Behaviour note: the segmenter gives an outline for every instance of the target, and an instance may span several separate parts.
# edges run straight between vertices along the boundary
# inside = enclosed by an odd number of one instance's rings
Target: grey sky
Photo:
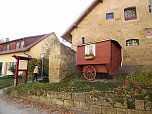
[[[56,32],[57,36],[60,37],[66,30],[76,19],[93,0],[44,0],[0,0],[0,39],[3,38],[10,38],[10,40],[21,38],[23,37],[35,35],[48,33],[52,32]]]

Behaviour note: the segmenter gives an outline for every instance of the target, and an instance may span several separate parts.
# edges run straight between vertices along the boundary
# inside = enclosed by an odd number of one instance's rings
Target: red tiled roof
[[[0,55],[13,53],[20,52],[24,52],[29,50],[35,45],[52,34],[53,33],[48,33],[50,34],[39,35],[35,36],[25,37],[20,39],[12,40],[14,41],[5,42],[0,44]],[[25,46],[22,48],[16,49],[16,43],[18,42],[22,42],[22,41],[26,42]],[[3,46],[6,46],[9,45],[10,49],[5,51],[3,51]]]
[[[66,40],[70,42],[71,42],[72,36],[71,37],[71,33],[76,27],[77,29],[78,24],[93,10],[98,4],[99,3],[104,1],[102,0],[94,0],[83,12],[74,22],[65,32],[64,34],[63,32],[63,35],[61,37]]]
[[[0,39],[0,43],[3,43],[5,41],[1,40]]]

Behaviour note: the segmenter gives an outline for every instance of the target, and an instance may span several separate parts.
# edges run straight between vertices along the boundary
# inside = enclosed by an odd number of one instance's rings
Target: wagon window
[[[95,56],[95,44],[88,44],[90,45],[86,45],[85,48],[85,55],[91,55]]]
[[[125,21],[130,20],[132,20],[137,19],[136,8],[137,7],[130,7],[132,8],[128,8],[124,9],[124,15]]]
[[[139,45],[139,39],[128,39],[130,40],[126,40],[126,46],[135,46]]]

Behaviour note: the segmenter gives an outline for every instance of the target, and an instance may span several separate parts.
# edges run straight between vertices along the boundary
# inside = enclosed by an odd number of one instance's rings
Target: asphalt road
[[[6,103],[3,98],[5,98],[3,96],[3,92],[1,88],[0,91],[0,114],[48,114],[46,112],[42,112],[32,108],[22,108],[20,107],[16,104],[15,103],[13,104]]]
[[[59,109],[56,111],[52,111],[48,113],[43,110],[39,110],[33,107],[34,108],[27,108],[23,107],[19,104],[18,104],[15,102],[7,102],[5,98],[4,100],[3,90],[1,88],[0,91],[0,114],[85,114],[89,114],[89,113],[78,111],[70,109],[65,109],[68,111],[65,113],[64,111],[66,110],[64,109],[57,108]]]

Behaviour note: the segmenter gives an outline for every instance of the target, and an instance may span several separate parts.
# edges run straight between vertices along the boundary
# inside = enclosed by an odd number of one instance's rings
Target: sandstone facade
[[[76,60],[75,51],[59,42],[57,38],[55,37],[53,38],[52,36],[52,42],[50,46],[52,47],[50,47],[49,62],[49,79],[50,83],[59,82],[65,78],[67,76],[75,72],[76,68],[76,62],[75,64]]]
[[[73,49],[77,50],[76,49],[76,45],[77,46],[82,44],[82,37],[85,37],[85,43],[96,41],[99,41],[107,39],[113,39],[118,41],[122,47],[124,49],[122,50],[123,56],[123,61],[122,65],[126,68],[128,68],[132,70],[134,69],[135,70],[142,67],[137,67],[140,66],[152,66],[152,22],[152,15],[150,12],[150,4],[149,0],[103,0],[103,2],[98,3],[98,5],[80,22],[75,29],[70,32],[72,39]],[[137,19],[129,20],[126,21],[124,17],[124,11],[126,8],[130,8],[133,7],[136,9],[136,13]],[[129,46],[126,45],[127,41],[132,39],[136,39],[139,40],[139,45]],[[107,20],[105,15],[109,13],[113,13],[115,18]],[[149,37],[147,34],[151,34]]]

